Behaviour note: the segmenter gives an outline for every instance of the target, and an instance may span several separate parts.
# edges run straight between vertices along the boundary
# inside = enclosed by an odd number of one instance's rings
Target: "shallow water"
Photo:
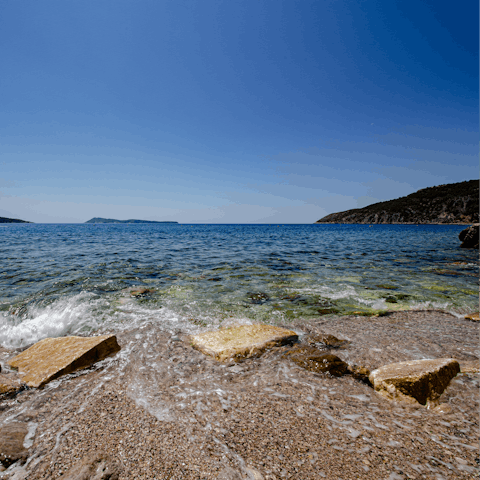
[[[432,308],[441,309],[458,315],[478,309],[478,252],[459,248],[458,233],[465,227],[454,225],[192,225],[133,224],[13,225],[0,227],[2,262],[0,276],[0,344],[8,348],[23,347],[48,336],[125,330],[154,322],[167,332],[179,329],[193,332],[220,325],[255,322],[284,323],[299,318],[314,318],[350,314],[375,315],[389,311]],[[135,285],[152,290],[144,295],[132,297],[129,291]]]
[[[440,398],[440,409],[394,403],[381,397],[369,386],[348,376],[337,378],[304,370],[282,357],[290,347],[273,348],[262,356],[239,363],[220,363],[192,349],[185,331],[167,332],[154,321],[120,333],[118,339],[122,349],[117,355],[99,362],[90,368],[55,380],[42,389],[27,390],[0,405],[0,426],[13,422],[27,422],[34,438],[26,465],[17,469],[26,476],[15,477],[15,466],[0,474],[0,478],[57,478],[79,459],[101,447],[124,461],[125,478],[169,478],[165,465],[174,464],[175,478],[192,479],[218,478],[213,469],[230,466],[243,473],[242,478],[254,479],[247,469],[253,466],[267,480],[284,478],[402,479],[410,478],[443,479],[469,479],[478,473],[478,374],[459,374]],[[372,369],[381,365],[407,359],[451,356],[458,359],[462,366],[473,360],[478,365],[479,350],[477,324],[444,313],[430,312],[400,312],[378,318],[350,317],[297,320],[291,326],[299,333],[326,332],[351,341],[341,348],[330,351],[352,364],[362,364]]]
[[[230,466],[253,480],[250,466],[261,472],[265,480],[284,478],[367,478],[375,480],[389,478],[467,479],[478,473],[478,374],[464,373],[455,378],[440,399],[440,410],[423,406],[407,407],[383,399],[370,387],[348,376],[337,378],[305,371],[282,357],[288,347],[275,348],[260,357],[237,364],[221,364],[191,348],[188,334],[230,324],[263,321],[286,326],[298,332],[301,342],[308,333],[326,332],[350,342],[333,352],[347,362],[373,369],[392,362],[425,358],[451,357],[478,365],[478,325],[463,318],[463,313],[478,310],[478,251],[459,249],[458,233],[463,226],[243,225],[25,225],[0,228],[3,261],[0,276],[0,362],[6,374],[12,374],[6,362],[22,348],[46,336],[116,332],[121,352],[79,372],[55,380],[42,389],[28,389],[0,404],[0,426],[19,421],[29,424],[27,464],[0,472],[0,478],[58,478],[78,459],[102,448],[124,461],[125,478],[171,478],[167,466],[176,464],[177,478],[217,478],[218,469]],[[132,296],[134,287],[145,287],[149,291]],[[418,310],[439,309],[455,314]]]

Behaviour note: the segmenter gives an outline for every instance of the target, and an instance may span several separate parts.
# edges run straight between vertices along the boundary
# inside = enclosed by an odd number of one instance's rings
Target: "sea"
[[[88,335],[129,330],[147,324],[155,324],[160,330],[195,332],[236,324],[263,323],[284,325],[295,319],[328,318],[341,315],[380,316],[392,311],[433,309],[446,311],[459,317],[478,310],[478,251],[470,249],[461,249],[458,236],[464,225],[417,225],[253,224],[10,224],[0,226],[0,345],[6,348],[24,348],[43,338],[70,335]]]

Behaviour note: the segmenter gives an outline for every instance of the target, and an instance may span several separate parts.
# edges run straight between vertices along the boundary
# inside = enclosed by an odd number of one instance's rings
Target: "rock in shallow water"
[[[350,342],[343,339],[339,339],[332,335],[328,334],[311,334],[306,337],[305,340],[308,343],[312,345],[316,344],[320,344],[325,345],[326,348],[333,348],[337,349],[346,347]]]
[[[153,293],[154,291],[153,289],[143,288],[137,288],[130,290],[130,295],[133,297],[140,298],[149,294]]]
[[[217,361],[233,360],[237,361],[247,358],[260,356],[267,349],[276,346],[292,343],[298,339],[297,334],[293,331],[282,328],[269,325],[262,325],[246,325],[235,327],[227,328],[213,332],[208,332],[203,334],[195,335],[191,337],[192,346],[203,353],[213,356]]]
[[[263,476],[261,475],[259,471],[251,467],[245,467],[246,476],[235,470],[230,467],[226,467],[221,470],[216,478],[219,480],[263,480]]]
[[[348,365],[337,356],[323,352],[315,347],[307,346],[302,346],[293,349],[286,353],[283,357],[291,360],[302,368],[317,373],[329,373],[334,376],[341,376],[347,373]]]
[[[27,457],[27,450],[24,446],[24,440],[28,432],[27,424],[16,422],[0,427],[0,462],[5,468],[20,460],[25,460]]]
[[[364,366],[356,365],[352,364],[354,365],[348,365],[348,371],[355,379],[365,383],[369,385],[370,386],[372,386],[370,381],[369,378],[370,374],[370,370]]]
[[[47,338],[35,344],[12,359],[8,362],[11,367],[18,369],[20,377],[29,387],[39,387],[58,377],[89,366],[120,350],[115,334],[92,337],[78,337],[74,336],[57,338]]]
[[[446,359],[418,360],[396,363],[387,365],[371,372],[369,378],[376,391],[387,398],[402,400],[411,403],[416,401],[423,405],[430,401],[436,401],[448,385],[451,379],[455,377],[460,371],[459,363],[455,359],[448,358]]]
[[[477,311],[477,313],[466,314],[464,318],[468,320],[477,322],[480,321],[480,315]]]
[[[239,472],[235,470],[230,467],[227,467],[222,469],[219,473],[217,477],[217,480],[243,480],[243,477],[240,472]]]
[[[10,396],[15,394],[24,388],[25,384],[13,374],[0,374],[0,396]]]
[[[104,453],[99,453],[95,455],[85,457],[71,468],[68,472],[61,476],[59,480],[116,480],[119,478],[120,468],[118,464],[108,455]]]

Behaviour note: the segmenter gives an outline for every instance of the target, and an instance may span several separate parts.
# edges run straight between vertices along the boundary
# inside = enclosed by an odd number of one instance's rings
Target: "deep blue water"
[[[10,224],[0,226],[0,343],[6,346],[25,344],[50,335],[124,328],[147,321],[201,327],[236,320],[285,322],[292,318],[357,313],[368,315],[399,309],[437,308],[460,314],[478,309],[478,251],[459,248],[458,233],[465,227],[453,225],[207,225],[162,224]],[[129,288],[143,285],[151,291],[137,298],[130,296]]]

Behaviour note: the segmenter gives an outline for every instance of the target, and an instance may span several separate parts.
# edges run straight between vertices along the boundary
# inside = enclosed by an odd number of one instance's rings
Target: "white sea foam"
[[[107,330],[113,330],[117,332],[142,326],[151,323],[161,325],[163,330],[172,332],[180,330],[190,333],[197,333],[205,328],[193,324],[188,320],[188,316],[183,315],[165,305],[158,308],[146,307],[129,298],[127,303],[116,300],[117,306],[113,305],[110,298],[105,297],[101,298],[91,293],[83,293],[61,298],[47,306],[30,305],[21,318],[8,312],[0,312],[0,345],[7,348],[19,348],[27,346],[48,337],[57,337],[68,335],[97,333]],[[206,316],[202,316],[206,324],[219,323]],[[234,324],[236,319],[230,319],[226,324]]]
[[[46,307],[32,306],[28,309],[25,319],[20,320],[4,313],[0,314],[0,344],[7,348],[17,348],[29,345],[47,337],[56,337],[72,333],[77,333],[83,330],[91,330],[99,327],[97,316],[92,313],[95,308],[105,300],[94,299],[92,294],[82,293],[73,296],[60,299]]]

